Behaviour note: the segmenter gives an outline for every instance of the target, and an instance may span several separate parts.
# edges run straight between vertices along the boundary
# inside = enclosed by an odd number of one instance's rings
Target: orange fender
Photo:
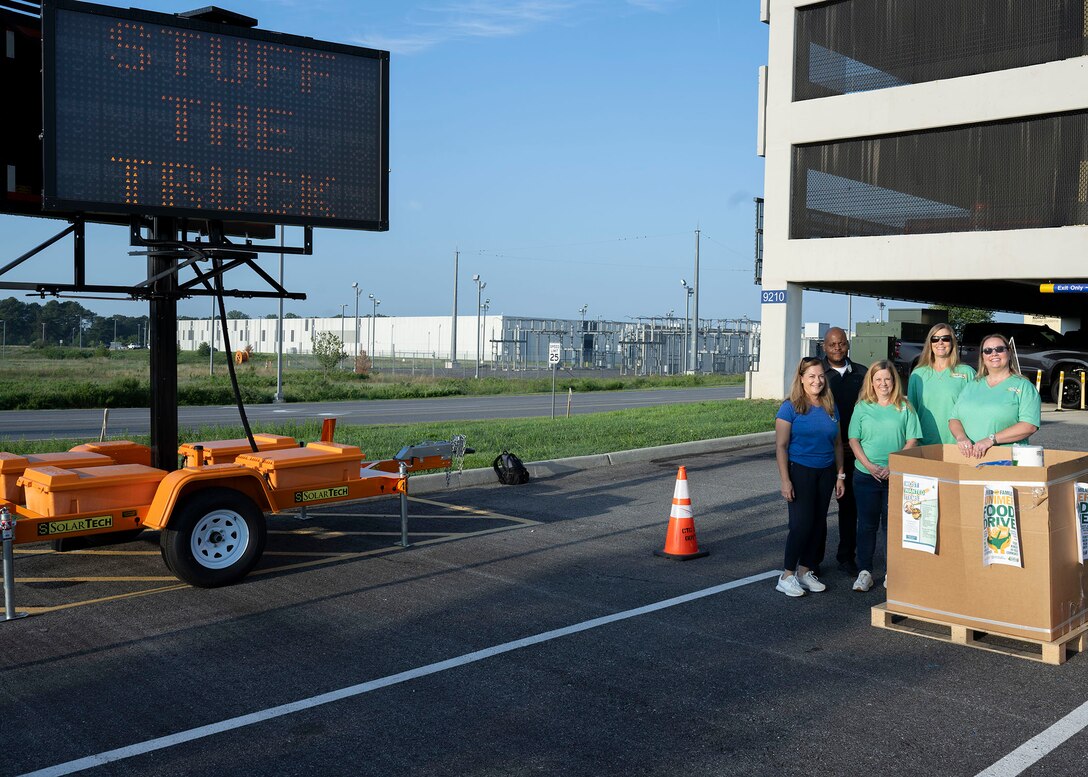
[[[260,475],[249,468],[233,463],[228,463],[178,470],[168,473],[161,482],[150,507],[144,525],[151,529],[161,529],[166,527],[179,500],[194,491],[207,488],[230,488],[238,491],[252,500],[262,512],[274,511],[271,491]]]

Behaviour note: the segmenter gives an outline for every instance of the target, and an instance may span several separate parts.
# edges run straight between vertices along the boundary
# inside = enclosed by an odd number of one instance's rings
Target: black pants
[[[852,476],[855,469],[855,457],[849,452],[849,448],[844,445],[844,471],[846,475],[843,497],[838,500],[839,541],[836,557],[839,563],[849,563],[855,561],[857,538],[857,509]],[[822,548],[820,555],[820,564],[824,559],[825,553]]]
[[[794,570],[800,565],[812,569],[818,565],[824,553],[827,530],[827,515],[836,480],[837,469],[833,464],[825,468],[812,468],[790,461],[789,472],[794,491],[794,500],[788,503],[789,529],[786,545],[783,570]]]

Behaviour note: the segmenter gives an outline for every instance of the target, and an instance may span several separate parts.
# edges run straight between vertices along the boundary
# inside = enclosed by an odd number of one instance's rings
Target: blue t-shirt
[[[798,414],[790,401],[786,399],[775,416],[791,424],[788,456],[790,461],[812,468],[824,468],[835,464],[835,443],[839,436],[838,413],[830,418],[822,407],[810,407],[806,413]]]

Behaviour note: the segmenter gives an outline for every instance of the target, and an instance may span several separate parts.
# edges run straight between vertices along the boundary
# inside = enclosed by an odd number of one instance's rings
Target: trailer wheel
[[[251,571],[262,555],[266,537],[265,516],[249,498],[232,489],[216,488],[197,492],[178,506],[166,528],[161,533],[161,547],[167,566],[181,580],[197,587],[212,588],[235,583]]]

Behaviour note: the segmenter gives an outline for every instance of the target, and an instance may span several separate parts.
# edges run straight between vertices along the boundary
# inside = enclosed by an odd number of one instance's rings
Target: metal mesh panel
[[[1088,224],[1088,112],[1080,112],[829,143],[794,146],[793,155],[791,204],[791,238],[807,238],[1003,230]]]
[[[827,4],[797,9],[795,44],[794,100],[802,100],[978,74],[1082,56],[1088,52],[1085,0],[839,0]]]

